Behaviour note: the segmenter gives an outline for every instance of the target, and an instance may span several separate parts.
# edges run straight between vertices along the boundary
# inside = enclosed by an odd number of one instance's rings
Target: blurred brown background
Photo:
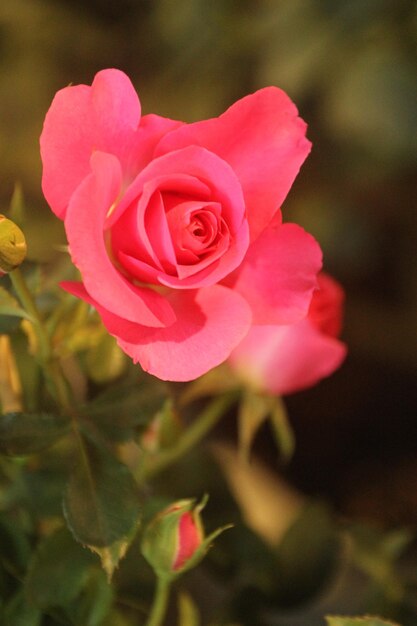
[[[299,222],[317,237],[324,250],[326,267],[347,287],[347,305],[344,335],[350,346],[350,357],[340,372],[314,389],[289,398],[288,404],[298,439],[298,450],[286,474],[302,490],[330,498],[340,511],[390,524],[417,522],[417,355],[416,346],[417,288],[416,242],[417,102],[417,4],[411,0],[91,0],[4,0],[0,2],[0,200],[5,211],[16,179],[21,181],[35,219],[33,241],[37,251],[50,246],[57,227],[41,195],[38,141],[43,117],[56,90],[70,83],[90,83],[96,70],[114,66],[128,72],[139,92],[144,111],[192,121],[219,114],[238,97],[270,83],[284,88],[296,102],[307,122],[314,148],[285,205],[285,220]],[[274,456],[265,433],[258,446],[259,453]],[[52,235],[45,235],[45,222],[51,230]]]

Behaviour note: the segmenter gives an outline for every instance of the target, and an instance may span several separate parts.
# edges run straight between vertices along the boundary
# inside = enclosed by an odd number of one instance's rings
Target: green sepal
[[[15,413],[7,413],[0,415],[0,453],[9,456],[24,456],[39,452],[49,447],[66,434],[69,432],[69,424],[67,419],[62,416],[46,413],[34,414],[22,413],[19,412]]]
[[[286,408],[282,398],[276,396],[270,397],[270,420],[275,438],[276,444],[280,453],[280,457],[284,463],[288,463],[291,459],[294,453],[295,447],[295,436],[289,420]]]
[[[243,393],[239,406],[238,415],[238,448],[241,459],[248,463],[252,446],[257,433],[262,425],[268,417],[270,412],[269,398],[265,396],[248,390]]]
[[[239,407],[238,421],[239,452],[243,461],[248,461],[254,440],[261,426],[269,419],[279,452],[282,462],[287,463],[290,461],[295,449],[295,438],[288,417],[284,403],[280,397],[256,392],[248,389],[244,391]]]

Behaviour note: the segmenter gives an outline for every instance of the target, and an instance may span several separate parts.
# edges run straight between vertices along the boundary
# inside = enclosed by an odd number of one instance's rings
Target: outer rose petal
[[[252,308],[254,324],[290,324],[300,320],[307,314],[313,291],[317,285],[317,274],[321,267],[322,254],[319,246],[312,236],[295,224],[274,224],[264,231],[250,247],[240,267],[224,282],[243,295]]]
[[[66,216],[65,225],[73,263],[80,269],[88,293],[102,306],[133,322],[155,327],[172,324],[175,319],[174,313],[166,298],[148,288],[136,287],[123,277],[110,260],[106,247],[104,227],[107,213],[119,194],[121,183],[121,169],[118,160],[112,155],[96,152],[91,159],[92,172],[77,189],[71,199]]]
[[[113,154],[119,158],[123,167],[124,178],[129,180],[152,159],[155,146],[163,135],[181,125],[183,123],[153,115],[148,115],[142,118],[139,99],[129,78],[121,71],[114,69],[108,69],[98,72],[91,86],[83,85],[66,87],[57,93],[46,116],[40,141],[43,170],[42,186],[44,194],[52,209],[58,217],[64,218],[67,206],[71,196],[79,184],[90,173],[90,158],[93,151],[98,150]]]
[[[170,328],[160,329],[151,329],[127,321],[105,310],[91,298],[81,283],[62,283],[62,287],[74,295],[87,301],[97,309],[109,333],[116,337],[121,348],[147,371],[161,379],[182,382],[197,378],[228,358],[231,352],[240,342],[247,333],[251,323],[251,312],[243,298],[225,287],[218,285],[197,290],[182,292],[172,292],[170,300],[178,319]]]
[[[266,87],[236,102],[220,117],[184,126],[166,135],[161,141],[156,151],[156,156],[191,145],[200,145],[217,154],[231,165],[240,181],[244,193],[252,241],[256,238],[268,224],[283,202],[303,162],[311,149],[311,144],[305,137],[306,125],[298,116],[298,111],[287,95],[280,89],[273,87]]]
[[[342,328],[343,308],[345,297],[344,291],[341,285],[329,275],[322,271],[318,277],[318,290],[314,292],[310,306],[308,316],[314,326],[319,329],[322,333],[335,337],[339,336]]]
[[[346,354],[346,347],[341,341],[323,334],[306,318],[299,323],[289,326],[254,326],[238,347],[234,351],[229,360],[232,366],[238,373],[240,377],[256,387],[274,394],[289,394],[314,385],[322,379],[335,371],[342,363]]]
[[[122,156],[140,120],[140,105],[138,97],[128,77],[120,70],[111,69],[102,71],[97,74],[91,87],[84,85],[66,87],[57,93],[46,116],[40,142],[43,165],[43,175],[42,184],[45,197],[57,216],[63,218],[70,198],[76,187],[90,171],[89,161],[93,150],[100,150]]]

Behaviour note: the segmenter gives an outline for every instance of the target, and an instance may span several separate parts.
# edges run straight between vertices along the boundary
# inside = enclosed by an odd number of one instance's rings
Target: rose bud
[[[145,530],[142,542],[142,553],[154,570],[157,576],[162,579],[171,580],[198,564],[205,555],[209,548],[212,541],[227,527],[219,528],[206,538],[201,518],[201,512],[207,501],[205,497],[197,506],[194,499],[188,499],[177,501],[159,513],[151,522]]]
[[[0,277],[16,268],[22,263],[26,256],[27,249],[25,237],[22,231],[14,222],[2,215],[0,215]]]

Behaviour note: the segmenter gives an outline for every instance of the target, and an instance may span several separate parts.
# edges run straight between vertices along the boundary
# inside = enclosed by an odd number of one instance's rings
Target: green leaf
[[[12,456],[21,456],[35,453],[47,448],[68,432],[68,421],[61,416],[43,413],[39,414],[13,413],[0,414],[0,454]]]
[[[17,301],[4,287],[0,286],[0,315],[13,316],[19,317],[27,319],[32,319],[30,315],[23,309],[19,305]]]
[[[47,463],[40,464],[36,463],[32,463],[30,467],[30,471],[21,472],[18,496],[18,502],[34,519],[40,522],[44,517],[62,517],[62,495],[65,489],[68,478],[68,462],[66,458],[62,456],[63,449],[61,449],[52,455],[48,454]]]
[[[307,600],[319,591],[328,580],[334,570],[340,548],[340,544],[335,524],[327,507],[319,503],[312,502],[307,504],[285,535],[279,546],[276,554],[277,560],[276,578],[277,584],[276,595],[283,604],[291,606]]]
[[[5,626],[40,626],[42,618],[42,614],[40,610],[29,603],[26,598],[24,593],[21,589],[8,603],[5,608],[2,624]]]
[[[90,403],[82,408],[82,420],[100,430],[107,439],[113,442],[123,442],[132,439],[138,426],[144,430],[163,407],[168,395],[168,387],[160,381],[147,377],[141,380],[136,377],[133,383],[121,384],[109,388],[100,394]]]
[[[21,184],[18,182],[16,182],[10,203],[8,212],[7,216],[13,221],[21,228],[24,222],[25,214],[24,196]]]
[[[400,529],[389,532],[384,532],[379,529],[368,526],[356,524],[350,527],[350,535],[353,540],[351,547],[353,562],[374,581],[383,592],[386,597],[395,602],[402,598],[404,593],[404,584],[396,569],[396,562],[413,539],[412,533],[405,529]]]
[[[6,315],[0,314],[0,334],[9,335],[15,332],[19,327],[21,322],[21,318],[11,315]]]
[[[83,626],[100,626],[110,611],[114,596],[112,588],[107,582],[105,574],[100,570],[95,570],[90,577],[83,591],[68,612],[71,617],[74,624],[79,624]]]
[[[87,579],[89,571],[95,559],[91,553],[77,544],[66,528],[62,528],[42,541],[35,553],[29,565],[27,577],[25,583],[25,589],[27,597],[33,604],[40,608],[44,608],[57,606],[64,607],[79,595]]]
[[[137,621],[132,621],[126,617],[118,610],[114,609],[105,619],[100,626],[137,626]]]
[[[30,552],[30,546],[27,537],[17,523],[3,514],[0,517],[0,561],[7,571],[20,572],[25,571]]]
[[[239,452],[243,460],[248,461],[252,445],[255,437],[259,429],[268,417],[270,410],[269,399],[265,396],[249,391],[243,394],[239,407],[238,418],[238,426]]]
[[[118,461],[107,451],[84,439],[80,439],[80,455],[69,481],[64,497],[64,513],[69,527],[78,541],[94,550],[105,548],[112,548],[111,557],[113,567],[118,553],[120,559],[125,550],[120,547],[122,541],[128,541],[137,525],[139,516],[139,504],[137,487],[132,475],[127,467]],[[115,548],[116,541],[120,546]]]
[[[200,626],[201,622],[198,610],[193,600],[189,594],[184,592],[180,592],[178,599],[178,607],[179,619],[178,626]]]
[[[366,616],[362,617],[352,617],[330,616],[326,616],[327,626],[399,626],[399,625],[389,621],[383,620],[377,617]]]
[[[91,549],[98,554],[101,560],[102,566],[107,576],[108,583],[110,582],[114,572],[120,561],[125,555],[136,533],[137,525],[134,525],[129,534],[107,547],[99,547],[95,546]]]
[[[90,378],[95,382],[99,384],[103,384],[108,383],[120,377],[126,367],[127,361],[126,356],[117,344],[115,339],[105,331],[99,339],[96,345],[91,348],[87,353],[86,358],[86,362],[87,372]]]
[[[21,319],[25,319],[32,320],[31,316],[23,309],[20,306],[16,299],[2,286],[0,286],[0,334],[8,334],[15,331],[19,326]]]
[[[293,455],[295,447],[295,440],[294,435],[283,400],[279,397],[270,397],[271,406],[270,421],[273,428],[276,443],[280,452],[281,457],[284,462],[289,462]]]
[[[199,398],[221,394],[237,389],[241,384],[227,365],[223,364],[209,371],[209,372],[188,384],[181,395],[181,404],[185,405]]]

